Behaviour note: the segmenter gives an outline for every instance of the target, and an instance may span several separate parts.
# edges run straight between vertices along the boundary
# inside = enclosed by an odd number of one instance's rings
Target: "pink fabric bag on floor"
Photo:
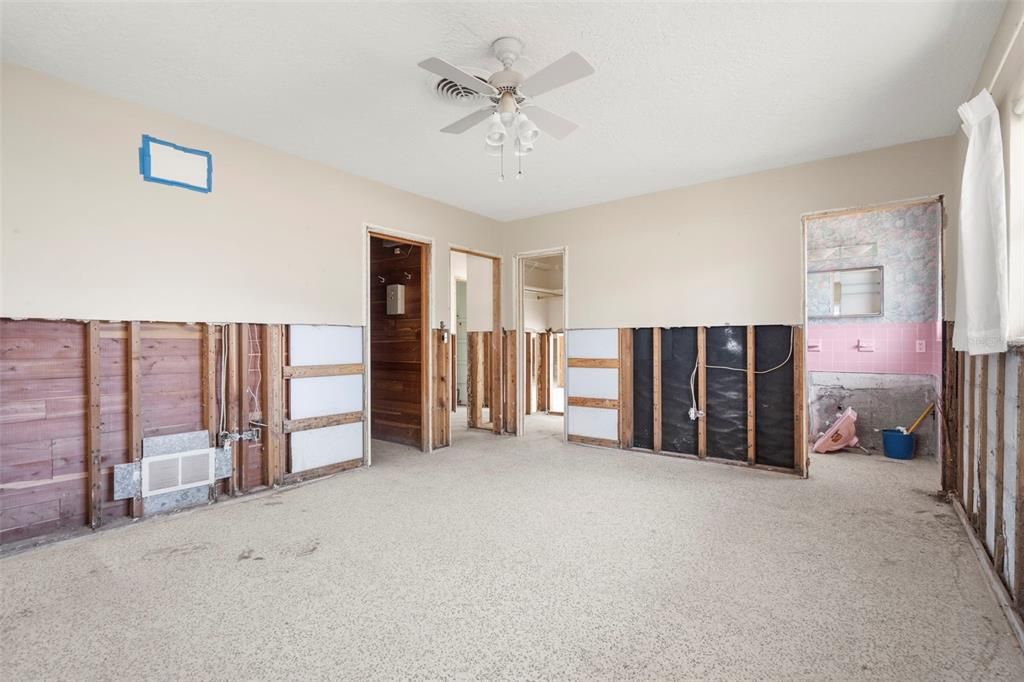
[[[857,414],[851,406],[839,417],[825,433],[820,436],[813,446],[813,451],[819,453],[829,453],[849,447],[856,447],[859,443],[855,426]]]

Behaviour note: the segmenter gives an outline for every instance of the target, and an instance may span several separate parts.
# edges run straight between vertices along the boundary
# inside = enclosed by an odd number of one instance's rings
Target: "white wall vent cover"
[[[214,447],[160,455],[153,455],[142,458],[142,491],[143,497],[171,492],[199,486],[205,486],[213,483],[215,474],[215,452]]]

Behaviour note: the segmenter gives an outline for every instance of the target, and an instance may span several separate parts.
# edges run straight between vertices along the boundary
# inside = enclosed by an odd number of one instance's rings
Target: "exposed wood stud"
[[[699,412],[706,413],[706,328],[700,325],[697,329],[697,408]],[[698,457],[704,459],[707,455],[706,449],[707,433],[706,414],[698,419]]]
[[[989,376],[989,355],[984,355],[981,359],[981,385],[979,399],[979,427],[978,474],[978,514],[975,520],[975,524],[981,538],[987,537],[987,480],[988,458],[988,398]]]
[[[959,375],[959,354],[954,350],[952,342],[952,322],[943,322],[943,387],[941,417],[939,421],[943,446],[943,452],[941,478],[943,491],[949,493],[957,490],[957,474],[961,450],[957,446],[961,422],[957,405],[961,391],[957,379]]]
[[[290,485],[327,476],[363,466],[364,462],[363,458],[356,458],[312,469],[291,473],[282,474],[280,485]]]
[[[755,330],[754,326],[746,326],[747,392],[747,464],[755,464],[756,457],[755,404]]]
[[[1005,418],[1006,372],[1006,353],[1002,353],[998,357],[995,413],[996,419],[996,441],[994,445],[995,488],[994,511],[994,535],[995,541],[993,553],[993,561],[997,574],[1005,578],[1004,566],[1006,542],[1006,531],[1004,527],[1003,509],[1004,503]]]
[[[653,426],[652,431],[654,452],[660,452],[662,448],[662,428],[663,424],[662,403],[662,327],[653,327],[652,332],[652,378]]]
[[[538,336],[538,351],[537,355],[538,375],[538,403],[537,408],[539,412],[548,412],[550,399],[550,354],[549,341],[551,334],[548,332],[541,332]]]
[[[449,373],[451,366],[449,359],[449,351],[451,347],[451,336],[446,340],[446,331],[438,329],[433,331],[433,340],[434,356],[433,367],[434,375],[432,386],[432,447],[436,449],[450,445],[450,412],[449,402],[451,395],[449,388],[451,381]]]
[[[483,403],[485,389],[484,360],[485,343],[484,332],[469,332],[467,336],[467,372],[468,376],[467,385],[467,425],[471,428],[476,428],[482,425]]]
[[[614,399],[573,396],[567,397],[567,405],[575,407],[584,407],[606,409],[618,409],[620,404],[618,400]]]
[[[957,450],[956,457],[957,462],[955,488],[962,505],[966,508],[966,500],[963,482],[964,476],[964,453],[967,424],[965,420],[965,373],[967,361],[964,352],[957,352],[956,377],[957,386],[956,401],[957,418],[956,423],[956,437],[955,441]]]
[[[517,335],[515,330],[506,330],[503,334],[504,338],[505,396],[505,431],[510,434],[517,434],[517,417],[518,391],[516,353]]]
[[[226,405],[221,407],[227,412],[226,430],[233,433],[239,431],[239,397],[240,373],[238,347],[238,324],[230,324],[225,326],[227,349],[227,387]],[[229,495],[236,495],[238,491],[236,474],[241,468],[240,456],[241,442],[234,442],[230,444],[232,467],[232,475],[227,479],[228,491]]]
[[[793,368],[794,376],[793,380],[794,388],[794,468],[804,477],[808,476],[807,433],[805,418],[805,410],[807,402],[805,384],[804,354],[805,350],[803,328],[799,326],[793,326]]]
[[[524,415],[531,415],[533,412],[533,398],[536,382],[534,348],[534,333],[526,331],[524,334],[524,384],[525,390],[524,411]]]
[[[967,426],[966,435],[968,439],[967,450],[966,510],[968,518],[974,523],[975,515],[974,500],[976,483],[975,472],[975,461],[977,440],[975,436],[977,427],[976,414],[976,374],[976,356],[969,356],[968,365],[968,390],[967,413]]]
[[[290,419],[284,420],[282,429],[283,433],[288,434],[301,431],[355,423],[362,421],[363,417],[363,411],[352,412],[297,419]]]
[[[616,440],[582,436],[570,434],[567,437],[568,442],[601,447],[617,449],[619,444]]]
[[[87,357],[86,366],[88,411],[87,416],[87,429],[89,502],[88,517],[90,527],[96,529],[101,525],[102,515],[101,426],[101,380],[100,329],[98,321],[91,321],[86,324],[87,344]]]
[[[239,379],[238,402],[239,418],[238,428],[241,433],[249,429],[250,413],[250,404],[248,390],[251,366],[249,324],[243,323],[238,326],[238,341],[237,346],[239,361]],[[245,475],[248,445],[248,441],[241,440],[237,443],[239,452],[238,467],[233,473],[235,481],[234,486],[235,490],[244,492],[246,488]]]
[[[569,358],[567,362],[568,367],[573,368],[601,368],[616,369],[620,366],[618,358]]]
[[[216,352],[215,329],[211,324],[203,324],[200,340],[200,396],[203,428],[208,431],[208,445],[215,448],[218,443],[218,426],[216,416]],[[209,488],[209,494],[210,500],[216,500],[218,482],[214,481]]]
[[[421,451],[429,452],[433,445],[431,437],[432,425],[431,407],[432,403],[431,388],[433,383],[430,368],[432,357],[433,336],[430,323],[430,303],[434,292],[430,289],[430,274],[432,246],[428,243],[420,244],[420,262],[421,284],[420,310],[421,384],[421,417],[420,421]]]
[[[281,485],[285,473],[286,437],[283,432],[283,325],[272,324],[267,326],[267,342],[265,346],[267,355],[265,379],[267,384],[266,414],[267,436],[267,456],[271,475],[269,483],[273,485]]]
[[[1015,535],[1014,578],[1014,595],[1018,609],[1024,609],[1024,465],[1024,401],[1024,354],[1017,350],[1018,356],[1017,393],[1017,405],[1010,408],[1016,409],[1017,415],[1016,454],[1017,461],[1016,474]]]
[[[364,367],[362,363],[355,363],[351,364],[321,365],[299,366],[287,366],[283,368],[283,378],[290,379],[333,376],[358,375],[363,373]]]
[[[620,358],[618,395],[619,411],[619,446],[626,449],[631,448],[633,443],[633,328],[620,328],[619,333],[619,360]]]
[[[490,396],[490,416],[493,433],[501,435],[503,428],[503,413],[502,409],[503,383],[503,371],[502,340],[503,332],[501,322],[501,278],[502,262],[500,258],[493,258],[492,263],[492,332],[490,336],[491,377]]]
[[[128,324],[129,341],[128,346],[129,363],[128,368],[128,437],[131,459],[137,468],[141,466],[143,433],[142,426],[141,387],[141,324],[137,321],[133,321]],[[140,485],[135,497],[130,501],[130,510],[132,518],[140,518],[144,512],[144,504]]]

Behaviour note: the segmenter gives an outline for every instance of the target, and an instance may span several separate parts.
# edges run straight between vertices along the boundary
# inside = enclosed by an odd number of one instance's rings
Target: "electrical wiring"
[[[785,359],[777,365],[769,369],[763,370],[755,370],[753,373],[758,375],[771,373],[780,369],[790,362],[794,351],[795,330],[791,326],[791,335],[789,351]],[[695,364],[690,376],[691,405],[696,407],[695,384],[695,378],[699,364],[699,362]],[[706,365],[705,369],[716,369],[747,373],[747,368],[737,368],[725,366],[711,365]]]
[[[255,389],[249,386],[248,378],[249,373],[253,371],[251,360],[253,355],[260,357],[262,356],[259,338],[259,332],[254,324],[248,326],[251,346],[255,351],[255,353],[251,353],[247,359],[246,374],[246,391],[252,399],[254,408],[253,412],[262,416],[259,394],[262,380],[262,371],[259,362],[255,370],[257,377]]]

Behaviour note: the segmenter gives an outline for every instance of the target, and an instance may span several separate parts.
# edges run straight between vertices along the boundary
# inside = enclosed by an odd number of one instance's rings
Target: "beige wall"
[[[450,243],[497,253],[500,249],[499,225],[494,221],[194,124],[97,94],[22,68],[3,65],[3,189],[0,315],[27,317],[364,324],[364,222],[435,238],[433,324],[450,319],[447,289]],[[214,192],[205,194],[142,181],[138,171],[137,150],[143,133],[213,153]]]
[[[503,224],[506,258],[528,250],[566,246],[568,328],[737,324],[801,323],[803,316],[802,214],[835,208],[859,207],[927,195],[952,193],[957,187],[957,144],[951,136],[789,167]],[[512,320],[511,275],[505,276],[504,320]],[[947,197],[947,223],[955,222],[955,198]]]
[[[19,67],[3,66],[3,190],[0,312],[3,316],[363,324],[364,304],[363,223],[371,223],[435,239],[433,324],[450,323],[449,245],[504,253],[504,326],[513,327],[511,254],[567,245],[569,327],[771,323],[797,323],[803,318],[801,215],[812,211],[861,206],[931,194],[953,193],[958,183],[958,146],[952,136],[704,184],[505,224],[281,153],[263,146],[90,92]],[[213,152],[215,190],[209,195],[143,182],[137,170],[137,149],[143,132]],[[955,223],[955,196],[946,196],[949,224]]]

